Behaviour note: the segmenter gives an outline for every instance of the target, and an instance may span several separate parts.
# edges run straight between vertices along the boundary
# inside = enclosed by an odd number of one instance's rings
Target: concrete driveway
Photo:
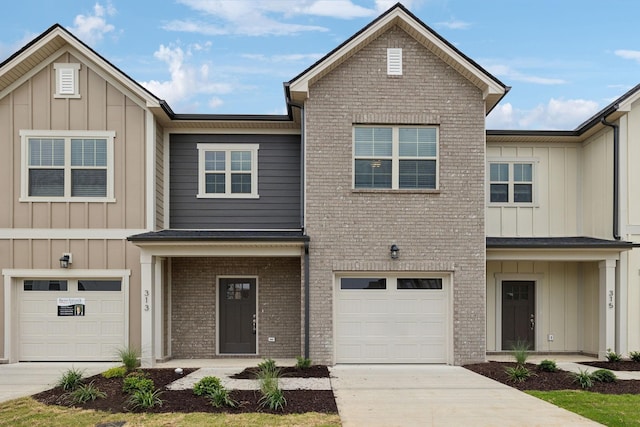
[[[460,367],[435,365],[338,365],[331,368],[331,380],[341,419],[344,427],[359,426],[375,427],[408,426],[519,426],[599,426],[599,424],[545,402],[512,388]]]
[[[24,362],[26,363],[4,364],[0,364],[0,402],[34,394],[50,388],[56,384],[64,372],[72,368],[83,370],[85,377],[94,375],[119,364],[110,362]]]

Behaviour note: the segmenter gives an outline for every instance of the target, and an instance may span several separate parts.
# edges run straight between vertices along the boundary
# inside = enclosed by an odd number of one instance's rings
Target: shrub
[[[578,383],[583,389],[587,389],[593,387],[593,379],[591,375],[588,370],[579,369],[579,372],[575,373],[571,373],[572,379],[573,377],[573,382]]]
[[[640,362],[640,351],[633,351],[629,352],[629,356],[633,362]]]
[[[133,410],[138,409],[146,409],[151,408],[156,406],[160,406],[164,403],[160,396],[163,392],[158,389],[154,390],[145,389],[147,390],[136,390],[131,394],[127,400],[127,406]]]
[[[139,362],[139,351],[132,347],[125,347],[117,350],[117,354],[119,358],[122,362],[128,372],[132,371],[139,367],[140,363]]]
[[[512,353],[515,359],[516,359],[516,363],[520,365],[524,365],[529,356],[529,344],[523,341],[518,341],[512,345]]]
[[[591,376],[594,381],[606,383],[611,383],[616,381],[617,379],[616,375],[611,371],[607,369],[598,369],[591,374]]]
[[[312,363],[311,359],[302,357],[303,356],[296,356],[297,362],[295,366],[298,369],[305,369],[309,368],[312,364]]]
[[[551,360],[542,360],[538,366],[540,370],[548,372],[557,372],[558,370],[557,366],[555,361]]]
[[[272,410],[282,410],[286,404],[286,400],[284,396],[284,392],[278,387],[276,382],[275,386],[263,392],[263,396],[259,399],[259,405],[262,407],[267,407]]]
[[[153,380],[147,378],[144,373],[135,372],[130,374],[124,379],[123,384],[123,392],[128,393],[133,393],[137,391],[152,391],[155,387]]]
[[[123,378],[126,374],[127,372],[126,367],[122,366],[118,366],[120,367],[113,367],[102,373],[102,376],[107,379],[114,378]]]
[[[66,391],[71,391],[76,389],[81,383],[84,371],[72,368],[64,372],[57,384],[59,386]]]
[[[193,390],[194,394],[198,396],[209,395],[213,394],[216,391],[223,388],[219,378],[212,376],[204,377],[195,384]]]
[[[276,363],[273,359],[269,358],[270,359],[266,359],[262,362],[257,365],[258,371],[258,376],[265,375],[279,374],[280,370],[276,365]]]
[[[618,362],[622,360],[622,358],[621,354],[617,353],[614,351],[610,349],[607,349],[605,356],[609,363],[610,362]]]
[[[69,393],[69,396],[73,404],[80,404],[95,400],[99,398],[105,398],[107,394],[95,387],[93,381],[92,383],[79,385],[76,389]]]
[[[222,386],[220,388],[216,389],[212,392],[207,394],[208,399],[213,406],[217,408],[224,407],[237,407],[237,402],[231,398],[227,389]]]
[[[525,381],[532,375],[530,371],[523,365],[517,363],[515,367],[508,367],[504,369],[510,381],[516,383],[521,383]]]

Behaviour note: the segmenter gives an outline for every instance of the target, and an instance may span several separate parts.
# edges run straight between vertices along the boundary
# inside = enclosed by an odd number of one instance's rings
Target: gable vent
[[[391,76],[397,76],[402,75],[402,48],[387,48],[387,74]]]
[[[75,73],[73,69],[59,69],[59,83],[58,94],[63,95],[70,95],[75,94]]]

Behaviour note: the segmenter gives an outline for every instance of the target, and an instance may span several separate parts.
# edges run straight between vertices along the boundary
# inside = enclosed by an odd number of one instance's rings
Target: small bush
[[[259,373],[263,373],[267,374],[279,372],[281,370],[276,366],[276,362],[273,359],[269,358],[258,364],[257,366]]]
[[[630,351],[629,354],[630,359],[635,362],[640,362],[640,351]]]
[[[95,387],[93,381],[92,383],[79,385],[76,389],[69,393],[69,396],[73,404],[81,404],[101,398],[105,398],[107,394]]]
[[[263,390],[263,395],[258,402],[261,407],[266,407],[272,410],[282,410],[286,404],[286,400],[284,396],[284,392],[276,385],[276,386],[269,389],[265,392]]]
[[[509,367],[504,369],[510,381],[516,383],[521,383],[527,380],[532,375],[530,371],[525,366],[517,363],[515,367]]]
[[[591,375],[588,370],[584,370],[580,369],[578,373],[571,373],[572,379],[573,377],[573,382],[578,383],[582,389],[587,389],[593,387],[593,379]]]
[[[102,373],[102,376],[107,379],[114,378],[123,378],[126,374],[127,372],[126,367],[122,366],[118,366],[120,367],[113,367]]]
[[[237,407],[237,402],[231,398],[227,389],[221,386],[220,388],[216,389],[212,392],[207,394],[208,399],[213,406],[217,408],[226,407]]]
[[[607,369],[598,369],[591,374],[592,379],[595,381],[605,383],[611,383],[616,381],[617,379],[616,375],[611,371]]]
[[[193,391],[195,395],[199,396],[210,395],[223,387],[221,383],[219,378],[212,376],[204,377],[194,385]]]
[[[555,361],[551,360],[542,360],[538,366],[540,370],[548,372],[557,372],[558,370],[557,366]]]
[[[162,393],[159,389],[153,390],[154,389],[149,390],[147,389],[145,390],[136,390],[131,394],[127,400],[127,406],[133,410],[140,409],[148,409],[157,406],[161,406],[164,402],[160,397]]]
[[[119,358],[125,367],[127,372],[131,372],[140,366],[139,359],[139,351],[132,347],[125,347],[117,350],[117,354]]]
[[[57,384],[59,386],[66,391],[71,391],[76,389],[81,383],[83,377],[84,371],[72,368],[64,372]]]
[[[524,365],[529,356],[529,344],[523,341],[518,341],[512,345],[512,354],[516,360],[516,363],[520,365]]]
[[[124,379],[123,384],[123,392],[128,393],[133,393],[137,391],[150,391],[154,390],[155,386],[153,381],[145,376],[145,374],[136,372],[130,374]]]
[[[295,366],[298,369],[305,369],[309,368],[312,364],[312,363],[311,359],[300,356],[296,356],[297,362]]]
[[[617,353],[614,351],[610,349],[607,349],[605,356],[608,362],[618,362],[622,360],[622,358],[621,354]]]

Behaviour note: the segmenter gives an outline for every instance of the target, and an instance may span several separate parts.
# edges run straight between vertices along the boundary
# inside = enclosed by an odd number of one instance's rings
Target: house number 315
[[[144,292],[144,311],[149,311],[149,292],[150,291],[146,290]]]

